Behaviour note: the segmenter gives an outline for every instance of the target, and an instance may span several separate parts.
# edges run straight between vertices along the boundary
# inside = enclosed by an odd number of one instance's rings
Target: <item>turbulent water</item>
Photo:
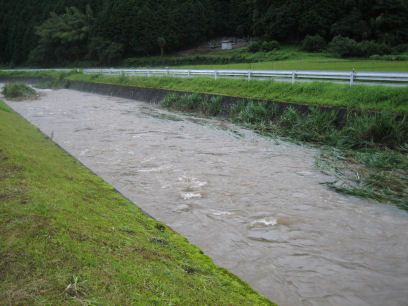
[[[8,102],[12,107],[73,155],[155,218],[164,222],[196,244],[218,264],[238,275],[258,291],[281,305],[408,305],[408,214],[396,208],[335,193],[320,183],[330,180],[314,167],[314,149],[262,137],[226,122],[171,113],[143,103],[129,100],[88,94],[68,90],[44,91],[41,100],[25,102]]]

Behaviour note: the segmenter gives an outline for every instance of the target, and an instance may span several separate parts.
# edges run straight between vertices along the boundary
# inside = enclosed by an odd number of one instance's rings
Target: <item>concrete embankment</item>
[[[158,104],[166,95],[174,93],[181,94],[193,94],[193,92],[141,87],[91,82],[75,81],[69,81],[68,89],[116,97],[136,100],[154,104]],[[298,111],[302,113],[308,113],[311,108],[317,108],[322,111],[328,111],[336,110],[340,121],[345,118],[348,112],[347,108],[337,108],[304,104],[283,102],[279,101],[270,101],[255,99],[249,99],[254,102],[272,103],[276,105],[278,111],[280,112],[289,107],[293,107]],[[0,76],[0,82],[20,81],[30,84],[35,84],[46,81],[53,80],[49,78],[23,77],[12,77]],[[229,96],[223,96],[223,111],[221,115],[227,115],[232,106],[240,102],[250,100],[246,98]],[[209,97],[218,97],[219,95],[200,93],[201,95]]]

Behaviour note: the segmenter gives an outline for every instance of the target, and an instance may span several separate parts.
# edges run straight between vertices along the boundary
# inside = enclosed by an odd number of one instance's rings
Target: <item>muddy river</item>
[[[201,119],[186,115],[171,113],[145,103],[66,90],[51,91],[45,90],[40,100],[25,102],[8,102],[9,105],[79,160],[115,187],[150,215],[167,224],[197,245],[219,265],[225,267],[242,278],[258,291],[281,305],[408,305],[408,214],[394,207],[342,195],[332,191],[320,183],[331,180],[314,167],[315,149],[266,138],[221,120]]]

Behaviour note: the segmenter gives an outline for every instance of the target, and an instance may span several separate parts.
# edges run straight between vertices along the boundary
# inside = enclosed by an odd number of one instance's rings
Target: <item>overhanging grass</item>
[[[381,86],[352,86],[320,82],[291,84],[282,82],[266,81],[255,81],[224,79],[194,78],[159,77],[132,77],[122,76],[88,75],[74,72],[64,73],[52,71],[40,72],[3,72],[0,75],[7,76],[24,76],[61,78],[61,74],[65,79],[91,82],[113,84],[186,91],[198,93],[206,93],[254,99],[258,99],[326,106],[343,107],[365,110],[376,110],[394,112],[408,113],[408,87],[396,88]]]
[[[224,269],[216,267],[198,248],[189,244],[186,239],[174,232],[168,227],[147,217],[134,205],[119,194],[110,186],[89,171],[54,144],[0,101],[0,271],[0,304],[5,305],[27,304],[32,305],[90,304],[139,305],[265,305],[272,304],[239,279]]]

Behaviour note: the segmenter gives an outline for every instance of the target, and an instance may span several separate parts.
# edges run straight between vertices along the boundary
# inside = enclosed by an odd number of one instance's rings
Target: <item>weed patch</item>
[[[35,90],[28,86],[20,82],[15,82],[17,83],[9,83],[5,84],[2,90],[2,94],[8,99],[19,100],[32,99],[36,98],[36,94]]]
[[[222,112],[222,97],[211,97],[203,96],[199,94],[188,94],[184,95],[174,94],[168,94],[160,103],[161,107],[173,110],[188,112],[198,112],[205,115],[212,116],[216,116]]]

